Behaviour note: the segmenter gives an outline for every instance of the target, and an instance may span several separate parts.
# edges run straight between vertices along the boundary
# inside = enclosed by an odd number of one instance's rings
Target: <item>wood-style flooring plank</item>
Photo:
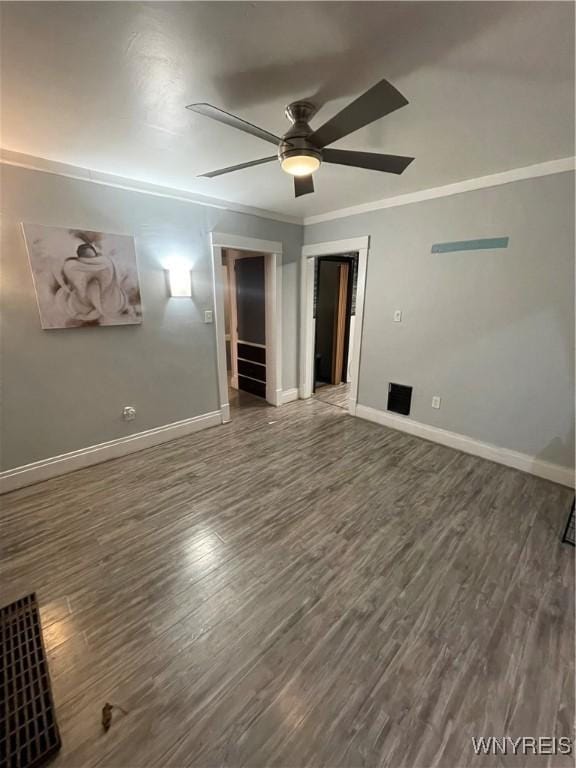
[[[275,409],[243,392],[234,399],[232,423],[9,494],[2,499],[2,604],[33,590],[38,594],[63,746],[55,768],[282,766],[449,768],[470,766],[573,765],[572,757],[473,756],[471,736],[572,736],[574,717],[574,550],[558,542],[571,498],[570,489],[349,416],[339,405],[347,396],[344,384],[338,391]],[[102,734],[99,717],[105,700],[121,705],[129,714],[116,713],[109,733]]]

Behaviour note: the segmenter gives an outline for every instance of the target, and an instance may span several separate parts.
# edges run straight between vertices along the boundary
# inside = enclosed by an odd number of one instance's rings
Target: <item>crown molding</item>
[[[402,206],[534,178],[572,171],[576,169],[576,157],[567,157],[436,187],[386,198],[380,200],[348,207],[302,218],[283,214],[191,192],[185,190],[163,186],[37,157],[0,148],[0,164],[18,167],[63,176],[74,179],[176,200],[272,220],[280,222],[305,226],[393,207]]]
[[[69,164],[62,163],[9,150],[0,147],[0,164],[12,166],[62,176],[73,179],[155,196],[167,198],[237,213],[255,216],[285,223],[302,225],[302,218],[283,214],[191,192],[184,190],[150,183]]]
[[[305,226],[393,207],[407,205],[433,199],[440,198],[528,179],[551,175],[575,170],[576,157],[566,157],[481,177],[465,180],[451,184],[386,198],[376,201],[331,211],[326,213],[305,217],[303,222]]]

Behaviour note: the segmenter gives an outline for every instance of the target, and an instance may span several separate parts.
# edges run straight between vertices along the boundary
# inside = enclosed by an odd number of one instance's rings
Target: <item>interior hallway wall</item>
[[[211,257],[208,234],[213,231],[282,242],[284,251],[282,268],[283,390],[297,387],[298,265],[302,241],[302,227],[268,219],[2,164],[2,299],[2,469],[7,469],[213,411],[218,409],[214,324],[203,324],[203,311],[212,307]],[[81,228],[135,236],[143,309],[142,326],[97,327],[42,331],[21,225],[21,221],[54,226]],[[193,299],[169,299],[164,270],[173,259],[184,260],[192,269]],[[124,405],[136,406],[137,420],[125,423],[120,415]]]
[[[370,236],[358,403],[386,411],[388,382],[413,385],[411,419],[566,467],[574,464],[574,173],[567,172],[305,226],[305,244],[310,244],[366,235]],[[436,243],[502,236],[509,236],[509,248],[432,254],[431,247]],[[440,410],[430,407],[433,394],[442,397]],[[395,309],[402,310],[402,323],[392,322]]]

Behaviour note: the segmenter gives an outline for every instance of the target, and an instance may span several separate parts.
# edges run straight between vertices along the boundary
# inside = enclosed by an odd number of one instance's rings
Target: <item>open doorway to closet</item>
[[[224,272],[224,303],[227,371],[230,405],[239,407],[253,403],[252,396],[266,400],[267,369],[266,298],[266,258],[265,254],[229,249],[222,249],[222,265]],[[248,393],[251,397],[245,397],[242,393]]]
[[[355,415],[358,392],[366,274],[369,244],[369,236],[348,239],[303,246],[302,252],[301,274],[300,379],[299,393],[301,398],[315,397],[345,409]]]
[[[256,407],[277,406],[282,403],[281,281],[282,243],[222,233],[210,233],[212,263],[218,392],[222,421],[227,423],[242,406]]]
[[[315,261],[314,307],[315,327],[314,366],[314,381],[313,392],[316,397],[332,405],[344,408],[348,407],[351,375],[350,368],[353,346],[355,306],[358,265],[358,253],[318,257]]]

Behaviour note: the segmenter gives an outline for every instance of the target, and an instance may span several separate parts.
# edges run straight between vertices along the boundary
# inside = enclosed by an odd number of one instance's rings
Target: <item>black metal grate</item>
[[[42,637],[40,618],[36,597],[33,593],[0,609],[0,768],[31,768],[44,762],[60,748],[60,738],[56,721],[47,663]]]
[[[576,547],[575,540],[575,502],[573,501],[571,510],[569,514],[568,519],[564,531],[562,542],[571,544]]]
[[[393,383],[390,383],[388,390],[387,410],[405,415],[409,415],[410,413],[412,392],[412,387]]]

